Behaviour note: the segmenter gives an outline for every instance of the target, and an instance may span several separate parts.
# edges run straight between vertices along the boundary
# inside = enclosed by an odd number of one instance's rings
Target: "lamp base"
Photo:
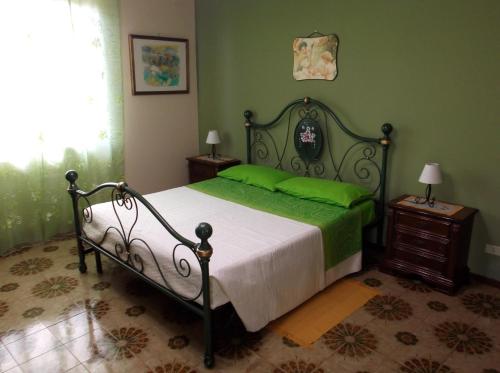
[[[426,204],[430,207],[434,207],[436,201],[435,197],[431,197],[431,192],[432,188],[431,184],[427,184],[426,190],[425,197],[418,197],[420,196],[415,197],[415,199],[414,203],[419,204]]]
[[[216,148],[215,144],[212,144],[211,151],[211,152],[208,156],[208,158],[216,160],[217,159],[219,159],[219,157],[216,153]]]

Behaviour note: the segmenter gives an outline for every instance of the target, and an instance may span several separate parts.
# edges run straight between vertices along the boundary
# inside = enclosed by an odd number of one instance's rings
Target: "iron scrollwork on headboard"
[[[371,189],[374,194],[378,194],[378,208],[377,208],[379,228],[377,242],[382,244],[382,224],[384,212],[386,189],[387,155],[391,140],[390,136],[393,129],[392,125],[388,123],[383,124],[381,128],[383,136],[378,138],[361,136],[348,129],[331,108],[319,101],[311,98],[306,97],[292,102],[283,108],[276,118],[267,123],[259,124],[252,121],[253,113],[248,110],[244,112],[246,133],[247,163],[252,163],[256,160],[265,162],[279,169],[287,169],[306,176],[323,177],[330,177],[334,180],[341,181],[350,181],[345,176],[349,169],[353,180],[367,186],[371,182]],[[334,139],[333,132],[335,125],[345,134],[350,138],[354,140],[340,156],[336,157],[333,144]],[[281,124],[284,116],[288,117],[284,133],[273,134],[273,130]],[[290,138],[292,131],[294,150],[290,151]],[[298,116],[296,127],[292,129],[293,119]],[[352,164],[350,170],[348,164]],[[332,120],[336,125],[331,124]],[[381,154],[377,153],[381,149]]]

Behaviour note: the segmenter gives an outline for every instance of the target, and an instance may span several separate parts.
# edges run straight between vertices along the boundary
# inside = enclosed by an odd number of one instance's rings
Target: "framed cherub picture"
[[[333,34],[329,35],[323,35],[315,37],[303,37],[295,38],[293,42],[293,52],[294,56],[293,73],[294,80],[334,80],[337,75],[337,50],[339,41],[337,35]],[[314,32],[311,36],[315,34]]]

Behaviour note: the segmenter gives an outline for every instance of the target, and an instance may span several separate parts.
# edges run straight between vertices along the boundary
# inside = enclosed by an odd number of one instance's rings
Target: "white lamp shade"
[[[437,163],[426,163],[418,181],[421,183],[428,184],[441,184],[442,182],[442,176],[440,168],[440,165]]]
[[[209,130],[206,141],[207,144],[220,144],[220,138],[217,130]]]

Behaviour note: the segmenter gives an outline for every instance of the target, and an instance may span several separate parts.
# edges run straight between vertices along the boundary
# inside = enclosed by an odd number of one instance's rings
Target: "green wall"
[[[250,109],[257,113],[257,121],[266,122],[288,102],[307,95],[322,100],[334,107],[354,130],[368,136],[379,136],[379,126],[385,122],[393,123],[395,130],[389,173],[389,198],[405,193],[423,193],[424,187],[417,179],[426,161],[440,162],[444,173],[444,183],[433,189],[438,198],[468,205],[481,210],[476,218],[469,262],[473,272],[500,280],[500,257],[484,253],[485,243],[500,244],[500,1],[411,0],[308,0],[197,0],[196,19],[197,30],[200,149],[209,150],[204,142],[208,129],[217,128],[223,137],[220,152],[244,159],[245,149],[242,111]],[[294,81],[292,77],[292,41],[294,37],[307,35],[315,30],[325,33],[336,33],[340,40],[338,63],[339,75],[335,81]]]

